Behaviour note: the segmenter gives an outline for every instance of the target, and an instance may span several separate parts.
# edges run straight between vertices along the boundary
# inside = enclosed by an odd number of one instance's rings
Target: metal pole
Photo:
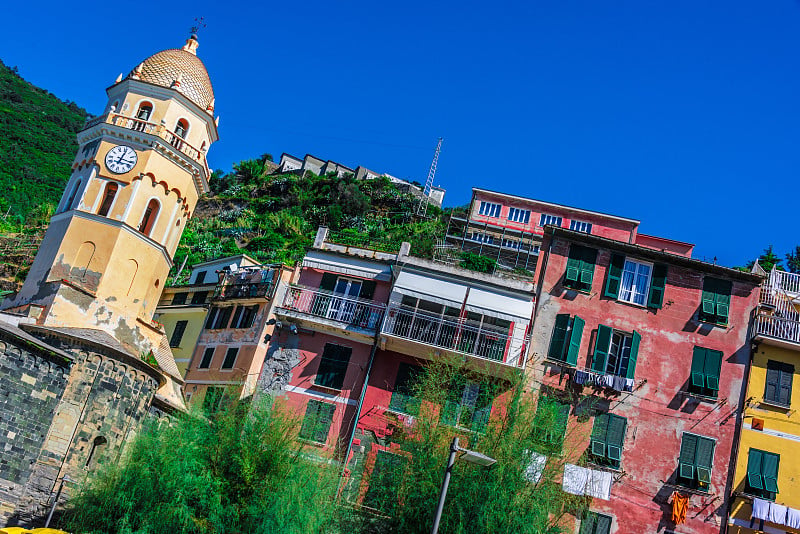
[[[450,479],[452,468],[455,462],[456,454],[459,450],[458,443],[458,437],[454,437],[450,447],[450,453],[441,488],[440,495],[436,512],[432,529],[431,530],[431,534],[437,534],[442,514]]]
[[[48,528],[51,522],[54,512],[63,489],[64,484],[65,480],[62,476],[61,483],[58,489],[44,526],[44,528]]]

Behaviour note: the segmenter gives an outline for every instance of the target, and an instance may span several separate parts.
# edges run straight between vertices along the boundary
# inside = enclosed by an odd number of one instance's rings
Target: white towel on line
[[[768,515],[767,520],[773,523],[780,525],[786,525],[787,507],[785,506],[774,503],[770,503],[769,507],[769,511]]]
[[[593,470],[589,470],[589,478],[587,483],[586,494],[595,497],[606,500],[610,500],[610,494],[612,482],[612,472]]]
[[[752,511],[751,517],[757,519],[764,520],[768,520],[769,510],[769,501],[757,498],[753,498]]]
[[[786,526],[795,529],[800,529],[800,510],[795,509],[791,508],[788,508],[787,513],[787,517]]]
[[[562,483],[562,488],[565,492],[576,495],[584,495],[586,492],[586,488],[589,475],[589,470],[585,468],[571,464],[565,464],[564,469],[564,473]]]

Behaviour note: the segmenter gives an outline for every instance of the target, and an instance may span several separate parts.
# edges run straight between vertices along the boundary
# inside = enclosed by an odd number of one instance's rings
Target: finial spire
[[[195,24],[190,28],[191,34],[191,38],[197,40],[197,35],[200,29],[204,28],[207,26],[204,22],[204,17],[203,16],[194,19]]]

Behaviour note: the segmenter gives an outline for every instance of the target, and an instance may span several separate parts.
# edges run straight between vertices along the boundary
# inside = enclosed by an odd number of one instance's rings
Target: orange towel
[[[673,496],[673,501],[672,520],[676,525],[680,525],[685,522],[689,503],[689,496],[674,491]]]

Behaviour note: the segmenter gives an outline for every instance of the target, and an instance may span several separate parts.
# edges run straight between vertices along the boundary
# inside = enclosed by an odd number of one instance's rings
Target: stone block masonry
[[[52,418],[68,380],[72,359],[68,354],[47,347],[27,334],[12,327],[1,327],[0,332],[0,525],[6,523],[13,514],[20,499],[24,497],[27,484],[35,468],[42,446],[50,429]]]

